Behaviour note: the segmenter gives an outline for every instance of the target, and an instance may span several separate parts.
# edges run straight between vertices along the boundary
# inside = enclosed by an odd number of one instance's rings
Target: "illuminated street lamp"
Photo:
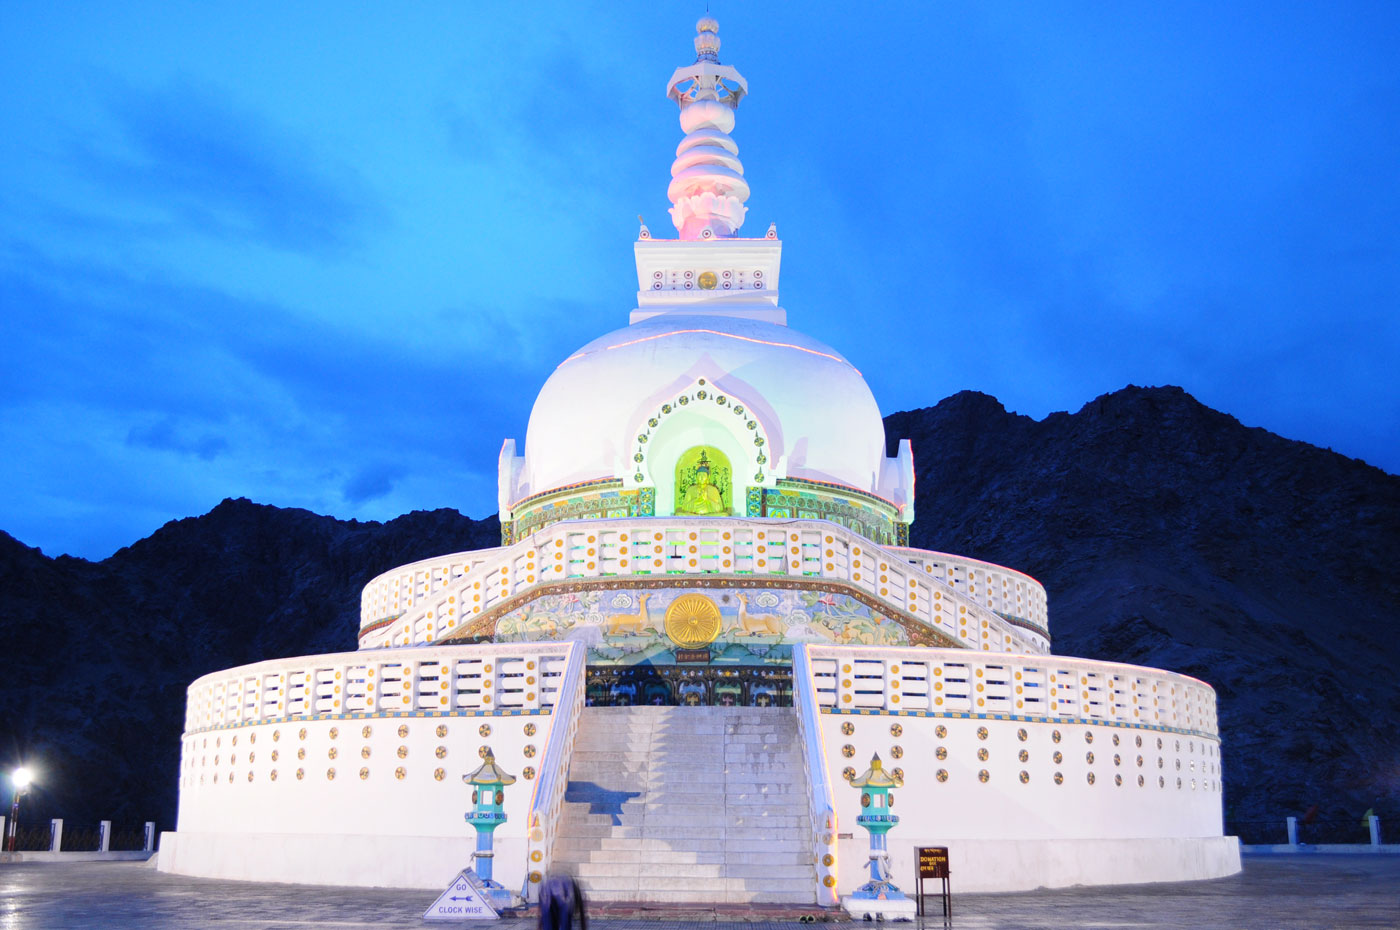
[[[33,776],[30,770],[22,766],[11,772],[11,780],[13,788],[13,799],[10,818],[8,826],[8,851],[15,852],[17,822],[20,798],[32,781]]]

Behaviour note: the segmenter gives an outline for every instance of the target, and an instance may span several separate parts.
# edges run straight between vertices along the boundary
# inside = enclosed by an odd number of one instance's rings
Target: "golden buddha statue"
[[[718,487],[711,482],[710,467],[707,456],[702,452],[696,467],[694,483],[685,489],[681,500],[676,509],[676,514],[693,515],[710,515],[726,513],[721,493]]]

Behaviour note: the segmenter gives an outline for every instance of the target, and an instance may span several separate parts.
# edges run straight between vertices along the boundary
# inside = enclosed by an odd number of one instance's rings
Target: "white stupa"
[[[718,24],[708,15],[697,24],[696,61],[673,74],[666,93],[679,104],[682,133],[667,192],[678,239],[654,239],[644,226],[634,247],[639,291],[628,322],[564,358],[538,394],[522,447],[507,439],[499,458],[502,547],[442,556],[387,571],[363,589],[358,652],[269,661],[205,676],[189,687],[178,830],[163,837],[160,868],[189,874],[272,881],[439,887],[470,862],[476,841],[462,819],[470,800],[460,781],[487,755],[517,782],[503,789],[504,824],[495,829],[495,878],[529,897],[550,868],[573,870],[599,899],[788,901],[831,906],[867,880],[867,839],[855,818],[896,783],[900,822],[887,835],[893,876],[908,879],[916,846],[947,846],[960,891],[1203,878],[1239,870],[1238,843],[1222,835],[1220,756],[1214,690],[1200,681],[1160,670],[1051,655],[1045,589],[1025,573],[970,558],[907,547],[914,510],[914,468],[907,439],[890,458],[880,412],[860,372],[836,350],[789,327],[778,297],[782,245],[773,226],[760,238],[741,238],[749,187],[731,133],[746,81],[719,58]]]

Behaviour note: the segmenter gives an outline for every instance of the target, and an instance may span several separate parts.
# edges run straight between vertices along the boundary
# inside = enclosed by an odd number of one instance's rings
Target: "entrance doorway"
[[[591,706],[792,706],[792,676],[790,667],[769,667],[661,666],[639,665],[635,666],[588,666],[586,681],[586,703]]]

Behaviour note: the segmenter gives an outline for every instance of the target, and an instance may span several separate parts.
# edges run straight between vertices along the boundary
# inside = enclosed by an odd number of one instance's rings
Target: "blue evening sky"
[[[656,235],[671,235],[664,190],[680,127],[663,90],[673,68],[694,59],[691,38],[704,2],[586,3],[106,3],[9,0],[0,12],[0,528],[48,552],[102,558],[174,518],[205,512],[226,495],[364,520],[449,505],[477,518],[495,512],[495,461],[503,437],[522,439],[533,397],[553,366],[590,338],[625,323],[636,289],[631,250],[641,212]],[[884,412],[931,405],[961,388],[991,392],[1012,410],[1042,418],[1128,384],[1176,384],[1245,422],[1400,470],[1400,3],[747,3],[715,1],[725,60],[751,82],[734,131],[753,190],[746,233],[758,236],[774,220],[786,245],[781,293],[792,325],[836,346],[864,371]]]

